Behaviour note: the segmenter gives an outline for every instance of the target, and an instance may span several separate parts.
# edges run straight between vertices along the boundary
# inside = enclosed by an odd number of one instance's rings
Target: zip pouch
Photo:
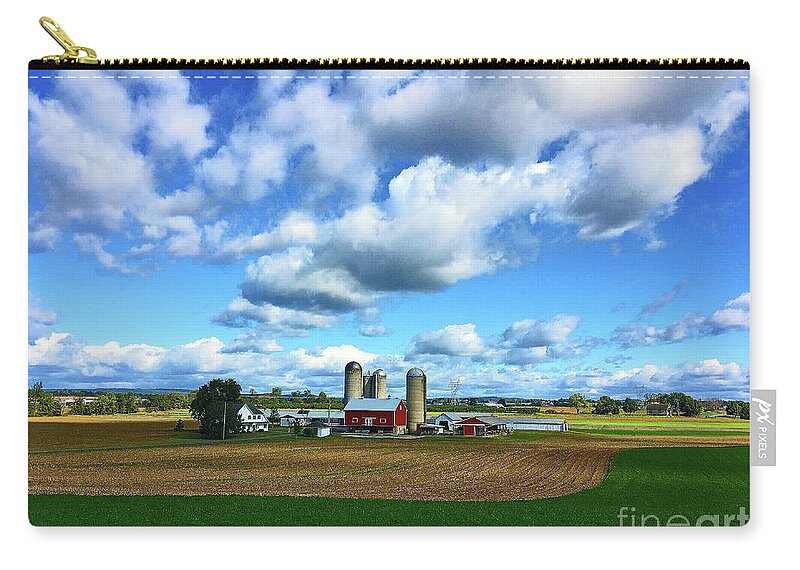
[[[54,21],[41,23],[66,51],[29,65],[29,518],[33,525],[326,525],[739,526],[749,518],[749,64],[740,60],[98,60],[93,50],[75,45]]]

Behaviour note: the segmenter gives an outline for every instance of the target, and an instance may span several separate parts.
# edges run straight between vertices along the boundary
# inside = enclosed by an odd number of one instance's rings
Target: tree
[[[726,414],[734,417],[738,417],[744,419],[749,419],[750,413],[750,406],[748,402],[740,401],[729,401],[726,406]]]
[[[634,400],[630,398],[626,398],[623,402],[622,406],[622,410],[626,413],[633,413],[638,410],[638,403]]]
[[[63,406],[59,400],[54,397],[51,393],[45,391],[41,382],[35,382],[32,387],[28,392],[28,416],[59,416],[63,414]]]
[[[114,393],[109,392],[99,396],[91,403],[87,404],[87,408],[92,415],[111,415],[116,414],[118,410],[117,403],[117,399]]]
[[[581,408],[586,408],[588,405],[586,398],[583,394],[579,393],[575,393],[570,396],[567,401],[570,407],[576,408],[576,413],[579,414]]]
[[[279,387],[273,387],[271,390],[271,394],[273,398],[277,399],[281,397],[282,393],[282,389]]]
[[[77,397],[74,401],[71,407],[71,413],[75,415],[88,415],[89,411],[86,406],[85,401],[82,397]]]
[[[226,437],[238,433],[241,429],[241,424],[234,404],[241,400],[241,386],[233,379],[214,379],[199,388],[195,397],[189,404],[190,413],[200,423],[199,432],[214,438],[223,438],[223,424]]]
[[[135,394],[128,392],[126,393],[122,393],[116,394],[116,407],[118,413],[135,413],[138,411],[137,398]]]
[[[598,414],[619,414],[620,407],[618,401],[614,400],[608,396],[601,396],[596,403],[594,408],[593,413]]]
[[[318,402],[326,402],[328,398],[326,393],[323,391],[321,391],[318,396],[317,399]]]
[[[742,402],[741,404],[739,418],[749,420],[750,418],[750,403],[748,402]]]
[[[280,414],[277,408],[273,408],[269,416],[268,420],[271,426],[272,425],[280,425]]]
[[[671,405],[676,414],[691,417],[700,415],[703,411],[703,406],[701,402],[681,392],[675,392],[667,394],[657,394],[651,397],[653,402]]]

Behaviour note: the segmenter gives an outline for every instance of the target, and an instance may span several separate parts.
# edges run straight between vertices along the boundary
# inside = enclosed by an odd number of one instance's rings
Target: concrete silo
[[[375,397],[381,399],[387,399],[387,378],[386,373],[381,369],[377,369],[374,374],[375,378]]]
[[[361,365],[354,361],[349,363],[345,366],[344,377],[344,395],[343,402],[345,406],[350,399],[359,399],[363,397],[363,373]]]
[[[426,422],[426,389],[427,379],[424,373],[421,369],[415,367],[408,371],[406,377],[407,384],[406,389],[407,421],[407,433],[416,433],[419,425]]]

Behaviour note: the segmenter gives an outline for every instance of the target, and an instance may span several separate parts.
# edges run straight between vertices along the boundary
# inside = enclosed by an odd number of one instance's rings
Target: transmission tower
[[[465,377],[461,376],[450,380],[448,386],[450,390],[451,396],[451,405],[458,405],[458,401],[457,397],[460,387]]]
[[[646,387],[645,385],[641,385],[639,386],[635,386],[634,388],[636,395],[638,401],[641,402],[643,401],[646,393]]]

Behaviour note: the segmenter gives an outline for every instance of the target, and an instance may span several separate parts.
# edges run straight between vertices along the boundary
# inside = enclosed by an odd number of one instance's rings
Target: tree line
[[[75,396],[72,404],[66,407],[54,393],[44,389],[42,382],[35,382],[28,392],[28,417],[47,416],[76,415],[107,415],[137,413],[141,402],[147,411],[162,411],[187,408],[189,404],[189,397],[181,393],[161,394],[146,394],[140,397],[135,392],[109,392],[95,395],[95,392],[87,392],[92,395],[86,397],[87,391],[82,391],[82,395]]]
[[[569,407],[575,408],[576,412],[589,411],[594,414],[615,415],[621,412],[632,413],[640,409],[641,404],[630,397],[623,400],[614,399],[608,396],[601,396],[594,402],[590,402],[582,393],[576,393],[562,401]],[[645,396],[645,404],[658,403],[671,406],[674,414],[689,417],[699,416],[703,411],[719,409],[722,405],[722,401],[701,401],[681,392],[649,394]],[[741,401],[730,401],[724,406],[727,415],[744,419],[749,419],[749,403]]]

